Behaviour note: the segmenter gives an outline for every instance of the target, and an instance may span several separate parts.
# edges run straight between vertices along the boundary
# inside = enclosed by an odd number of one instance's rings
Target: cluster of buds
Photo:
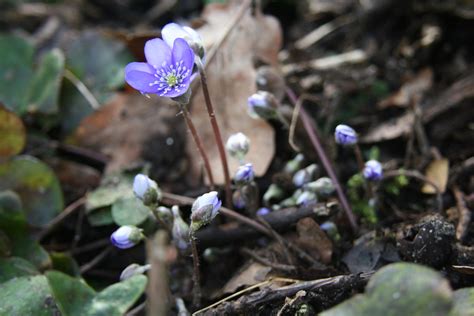
[[[333,182],[330,178],[326,177],[322,177],[317,180],[312,182],[306,183],[303,187],[305,190],[313,192],[322,197],[327,197],[331,195],[335,192],[335,187]]]

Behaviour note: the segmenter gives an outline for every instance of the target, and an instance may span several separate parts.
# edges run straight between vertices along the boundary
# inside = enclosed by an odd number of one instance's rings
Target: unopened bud
[[[173,221],[172,234],[173,240],[177,247],[181,249],[185,249],[188,247],[190,239],[190,230],[189,226],[182,218],[178,206],[174,205],[172,208],[173,217]]]
[[[261,207],[263,208],[258,209],[256,213],[256,215],[260,216],[264,216],[270,213],[271,213],[271,209],[265,207]]]
[[[245,134],[241,133],[235,133],[237,134],[232,134],[228,139],[226,143],[226,148],[229,154],[233,157],[239,159],[239,160],[244,158],[244,157],[247,153],[249,149],[250,142],[248,138]]]
[[[304,189],[308,191],[311,191],[317,194],[322,197],[325,197],[329,196],[334,193],[335,189],[335,188],[334,184],[330,178],[326,177],[322,177],[317,180],[312,182],[310,182],[304,185]]]
[[[358,137],[357,139],[357,134],[353,128],[347,125],[341,124],[336,127],[335,132],[335,142],[341,145],[353,145],[357,143]]]
[[[275,184],[271,184],[266,191],[263,196],[263,200],[266,205],[272,203],[273,203],[284,198],[285,194],[284,190],[279,187],[279,186]]]
[[[151,206],[156,205],[161,198],[161,193],[156,182],[152,180],[147,176],[143,174],[137,174],[134,179],[133,186],[133,191],[136,197],[142,200],[143,204],[147,206]]]
[[[370,160],[365,163],[365,167],[363,171],[364,178],[368,180],[373,180],[371,181],[379,180],[383,177],[383,173],[382,166],[379,161],[374,160]]]
[[[248,98],[248,111],[250,116],[254,118],[271,119],[278,118],[277,107],[277,101],[274,96],[270,93],[265,91],[259,91]]]
[[[235,180],[236,184],[241,185],[246,184],[254,180],[254,171],[253,166],[251,163],[247,163],[247,164],[240,166],[237,171],[234,177],[234,182]]]
[[[301,154],[297,154],[293,159],[288,161],[285,166],[283,171],[290,174],[294,174],[295,173],[302,168],[304,160],[304,155],[300,153]]]
[[[217,214],[222,203],[218,197],[218,193],[216,191],[212,191],[197,198],[193,204],[191,211],[191,230],[194,232],[198,230],[201,227],[210,223]]]
[[[159,206],[159,207],[153,210],[154,215],[160,220],[167,225],[169,226],[167,227],[172,227],[173,219],[173,215],[171,210],[167,207],[163,206]]]
[[[134,226],[121,226],[111,235],[110,239],[113,245],[121,249],[125,249],[130,248],[134,246],[146,237],[142,234],[142,230]]]
[[[169,47],[174,47],[174,42],[177,38],[181,38],[185,40],[197,56],[204,60],[205,55],[205,51],[202,39],[198,33],[193,29],[189,27],[179,25],[175,23],[169,23],[163,27],[161,32],[163,40],[167,43]]]
[[[296,187],[301,187],[305,184],[312,181],[316,177],[319,172],[319,167],[315,164],[311,164],[305,168],[296,172],[293,177],[293,182]]]
[[[123,281],[132,277],[136,275],[142,274],[149,270],[150,269],[150,265],[149,264],[142,266],[138,264],[134,263],[126,267],[122,272],[120,276],[120,281]]]
[[[305,191],[297,198],[296,203],[298,206],[309,207],[314,206],[316,203],[317,205],[317,197],[315,193],[310,191]]]

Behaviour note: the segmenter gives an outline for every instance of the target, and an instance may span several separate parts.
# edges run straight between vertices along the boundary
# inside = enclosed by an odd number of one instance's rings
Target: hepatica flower
[[[134,88],[145,94],[156,94],[160,96],[173,98],[182,95],[187,92],[192,78],[192,71],[194,63],[194,52],[184,38],[176,38],[170,47],[163,39],[156,38],[146,42],[144,50],[146,59],[146,62],[133,62],[127,65],[125,69],[125,80]]]
[[[216,191],[212,191],[197,198],[193,204],[191,211],[191,230],[196,231],[202,226],[209,224],[216,215],[217,215],[222,203],[218,197],[218,193]]]
[[[353,145],[358,142],[357,141],[357,134],[354,129],[347,125],[341,124],[336,127],[335,132],[335,137],[336,143],[340,144],[341,145]]]
[[[161,33],[164,41],[172,48],[174,42],[177,38],[181,38],[185,40],[194,52],[197,55],[201,58],[204,58],[204,53],[205,53],[202,39],[198,33],[193,29],[189,27],[179,25],[175,23],[169,23],[163,27]]]
[[[365,163],[365,167],[363,171],[363,173],[364,177],[368,180],[378,180],[382,179],[383,175],[383,171],[381,163],[375,160],[370,160]]]

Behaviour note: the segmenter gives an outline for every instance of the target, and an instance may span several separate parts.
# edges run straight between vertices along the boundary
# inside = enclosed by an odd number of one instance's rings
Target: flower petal
[[[136,89],[143,93],[157,93],[158,85],[149,85],[155,82],[157,78],[149,73],[141,71],[132,70],[125,73],[125,79],[127,83],[135,89]]]
[[[125,69],[125,74],[132,71],[137,71],[153,74],[155,73],[155,69],[149,64],[144,62],[132,62],[128,64]]]
[[[189,37],[191,39],[192,37],[184,28],[179,25],[175,23],[170,23],[166,25],[162,28],[161,34],[163,39],[169,47],[173,47],[174,43],[174,41],[178,38],[183,38],[185,39]]]
[[[183,66],[185,66],[189,71],[189,75],[191,75],[192,70],[194,63],[194,53],[193,51],[185,40],[181,38],[177,38],[174,42],[172,52],[172,58],[173,64],[180,63],[178,62],[183,61]]]
[[[145,43],[145,47],[144,49],[145,55],[147,62],[157,69],[162,67],[164,62],[168,64],[171,62],[171,48],[161,39],[157,38],[148,41]]]

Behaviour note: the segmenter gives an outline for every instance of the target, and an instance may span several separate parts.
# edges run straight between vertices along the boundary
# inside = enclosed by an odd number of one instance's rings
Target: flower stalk
[[[196,55],[194,61],[199,73],[201,82],[202,90],[204,95],[206,106],[213,131],[222,165],[225,180],[226,204],[227,207],[231,207],[232,196],[228,163],[227,161],[225,149],[222,139],[222,136],[216,118],[214,110],[210,96],[207,83],[207,79],[206,75],[201,58]]]
[[[210,190],[214,190],[215,185],[212,171],[209,160],[203,145],[200,137],[198,134],[194,124],[190,116],[188,111],[185,106],[186,105],[179,103],[181,112],[185,120],[187,127],[191,134],[200,155],[204,163],[204,166],[209,180],[209,184]]]
[[[202,296],[200,282],[200,271],[199,266],[200,268],[199,256],[197,248],[196,238],[195,237],[194,232],[192,232],[190,237],[193,263],[193,303],[195,307],[199,307],[201,303],[201,298]]]

